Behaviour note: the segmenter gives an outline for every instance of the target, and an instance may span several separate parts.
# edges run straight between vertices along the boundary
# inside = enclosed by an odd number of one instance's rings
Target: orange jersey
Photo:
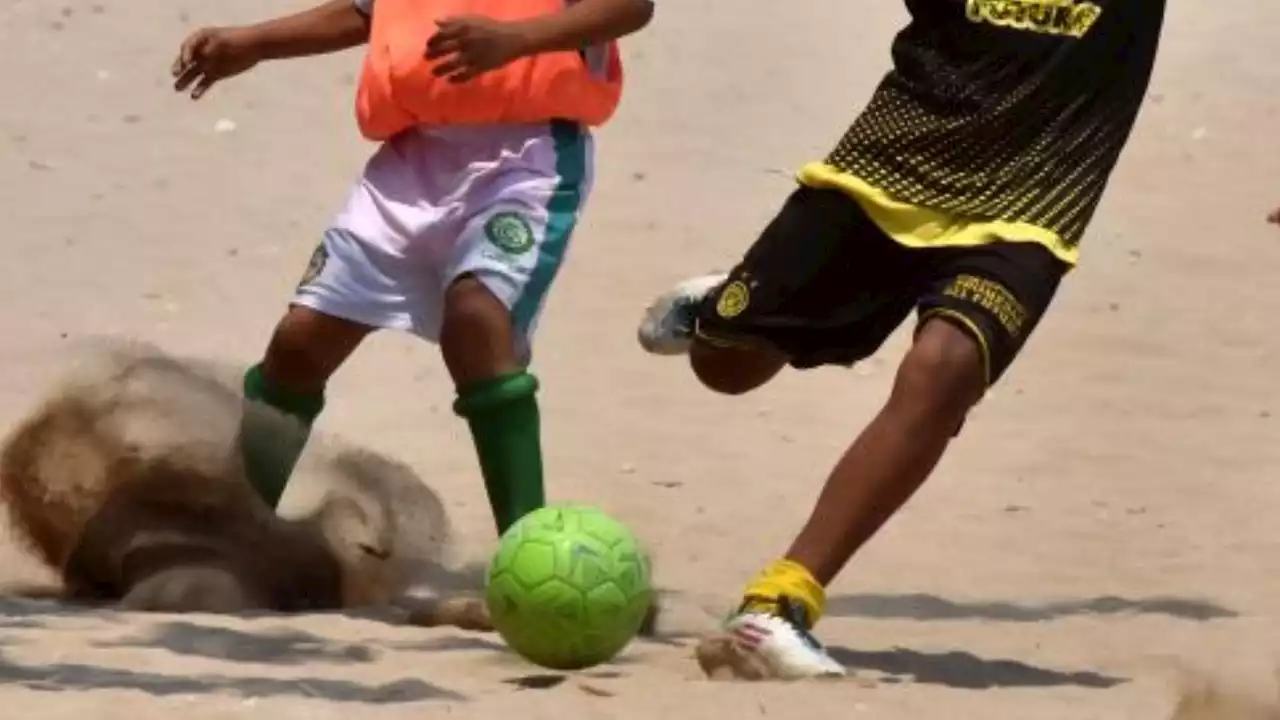
[[[503,21],[518,21],[563,11],[566,0],[377,0],[356,100],[357,119],[363,136],[372,140],[383,141],[415,125],[435,126],[542,122],[559,119],[597,127],[611,118],[620,100],[623,80],[622,63],[616,42],[607,43],[601,68],[591,68],[585,53],[572,51],[551,52],[521,58],[463,84],[455,84],[432,73],[438,62],[425,58],[427,43],[442,18],[464,15],[479,15]]]

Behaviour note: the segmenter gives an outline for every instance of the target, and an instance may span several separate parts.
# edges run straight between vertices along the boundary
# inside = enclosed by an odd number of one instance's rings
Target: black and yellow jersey
[[[826,160],[802,168],[799,179],[807,185],[845,188],[861,200],[873,218],[896,240],[915,245],[965,245],[1004,239],[1041,242],[1067,263],[1075,263],[1081,238],[1131,130],[1148,87],[1164,15],[1165,0],[905,0],[913,20],[893,41],[893,68],[879,86],[869,104]]]

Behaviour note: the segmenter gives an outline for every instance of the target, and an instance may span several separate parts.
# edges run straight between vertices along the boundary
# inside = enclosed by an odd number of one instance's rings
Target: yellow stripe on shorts
[[[801,184],[818,189],[836,189],[844,192],[856,200],[874,223],[888,236],[902,245],[915,248],[980,246],[996,242],[1031,242],[1041,245],[1071,267],[1078,263],[1078,247],[1067,244],[1058,233],[1029,223],[994,220],[971,220],[896,200],[887,193],[855,176],[826,163],[815,162],[804,165],[796,176]]]

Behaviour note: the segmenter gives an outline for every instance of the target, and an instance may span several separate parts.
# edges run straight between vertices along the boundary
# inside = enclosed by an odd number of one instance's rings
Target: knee
[[[321,392],[331,376],[370,329],[354,323],[325,316],[305,308],[294,307],[281,319],[273,333],[262,363],[263,373],[270,382],[293,392]]]
[[[719,394],[734,396],[745,394],[758,387],[758,383],[740,373],[726,370],[722,364],[698,360],[691,356],[691,366],[695,376],[702,385],[708,389]]]
[[[690,362],[694,374],[705,387],[717,393],[736,396],[744,394],[761,386],[777,374],[785,364],[785,358],[772,353],[754,349],[716,346],[701,342],[695,342],[690,351]]]
[[[505,304],[475,277],[465,277],[452,284],[446,292],[439,342],[445,363],[456,385],[460,387],[515,371],[527,362],[527,346],[518,340],[510,312]]]
[[[262,364],[262,371],[270,381],[286,388],[302,390],[323,387],[329,378],[324,368],[324,362],[317,350],[316,333],[306,319],[296,313],[288,313],[275,327]]]
[[[272,335],[263,364],[264,372],[271,381],[287,387],[323,385],[327,379],[323,373],[321,360],[315,348],[314,333],[307,319],[296,313],[289,312],[278,324]]]
[[[932,321],[923,327],[899,368],[889,402],[891,406],[917,417],[954,420],[958,425],[972,406],[980,400],[986,388],[986,362],[981,345],[971,334],[944,321]]]
[[[442,336],[454,338],[482,335],[490,336],[510,333],[511,321],[509,310],[488,288],[485,284],[475,277],[467,276],[452,283],[446,291],[442,322]]]

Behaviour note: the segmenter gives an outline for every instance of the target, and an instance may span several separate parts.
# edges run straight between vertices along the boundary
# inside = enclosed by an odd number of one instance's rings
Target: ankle
[[[798,563],[784,558],[775,561],[760,572],[748,585],[744,593],[743,607],[747,610],[776,611],[784,603],[793,603],[801,608],[806,628],[811,627],[819,620],[825,608],[825,590],[808,569]]]

